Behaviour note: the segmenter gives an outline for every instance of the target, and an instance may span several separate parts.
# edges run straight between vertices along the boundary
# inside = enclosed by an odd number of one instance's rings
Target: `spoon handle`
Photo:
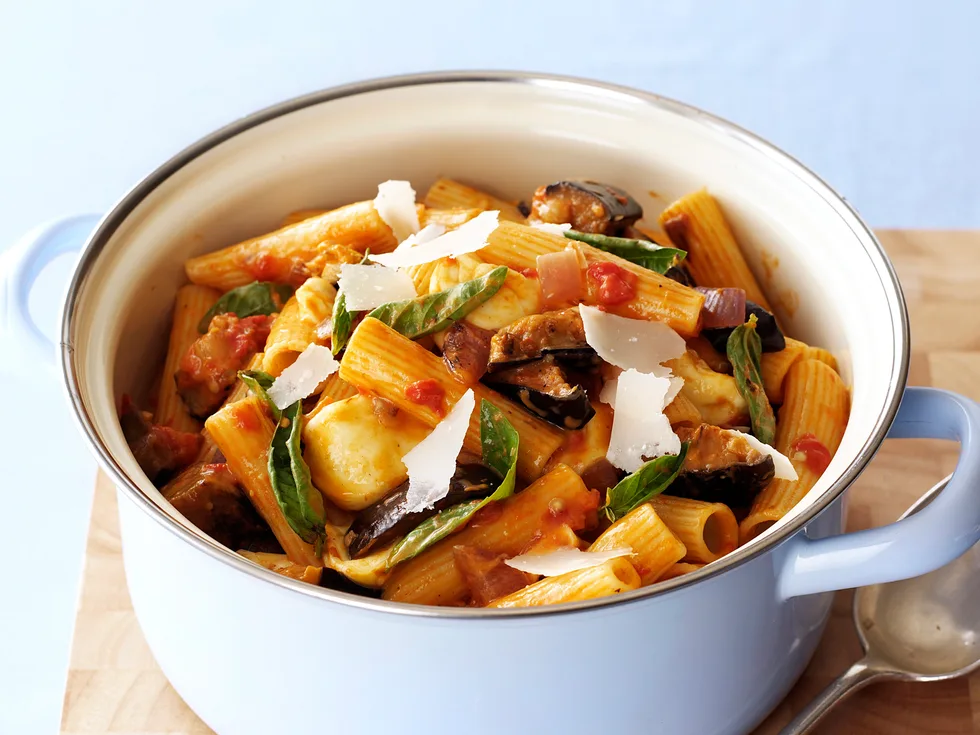
[[[877,668],[865,657],[854,664],[832,682],[803,710],[784,728],[780,731],[780,735],[802,735],[808,732],[835,706],[849,696],[879,677],[887,676],[889,672]]]

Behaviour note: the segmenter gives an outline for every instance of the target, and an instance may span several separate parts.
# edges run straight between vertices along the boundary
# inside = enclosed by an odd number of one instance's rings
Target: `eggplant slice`
[[[409,483],[405,481],[381,500],[358,513],[345,538],[351,558],[358,558],[367,554],[374,548],[380,548],[389,541],[406,534],[423,521],[445,508],[470,500],[483,498],[491,494],[501,479],[493,470],[479,464],[459,464],[451,481],[448,494],[430,509],[409,513],[407,504]]]
[[[554,355],[547,355],[539,359],[489,376],[487,382],[500,393],[515,400],[537,416],[563,429],[573,430],[582,428],[596,415],[587,393],[581,386],[570,384],[565,373],[556,361]]]
[[[498,331],[491,340],[488,372],[493,373],[537,360],[547,355],[553,356],[558,363],[567,368],[577,370],[588,370],[598,366],[599,359],[593,348],[588,345],[579,309],[573,307],[563,310],[531,315],[520,319]]]
[[[627,192],[616,187],[592,181],[560,181],[537,189],[533,197],[530,221],[559,224],[570,223],[573,229],[581,232],[617,236],[642,217],[642,208]]]
[[[772,314],[754,302],[747,300],[745,317],[746,321],[753,313],[758,319],[756,328],[762,344],[762,352],[778,352],[786,348],[785,338]],[[703,329],[701,333],[711,344],[718,351],[723,354],[727,354],[727,341],[734,328],[715,328],[713,329]]]
[[[709,502],[721,502],[736,508],[750,506],[754,498],[772,481],[774,474],[774,464],[771,457],[755,450],[739,433],[708,424],[702,424],[694,429],[679,427],[676,432],[681,441],[689,443],[688,451],[680,473],[669,489],[669,494]]]

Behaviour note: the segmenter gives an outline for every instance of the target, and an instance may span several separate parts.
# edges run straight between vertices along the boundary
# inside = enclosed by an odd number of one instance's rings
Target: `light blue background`
[[[639,87],[693,103],[756,131],[802,160],[848,198],[873,226],[980,227],[980,4],[972,2],[692,2],[512,2],[215,2],[179,0],[153,4],[120,0],[83,3],[41,1],[2,4],[0,18],[0,250],[39,221],[78,211],[104,212],[121,193],[168,156],[208,131],[260,106],[325,86],[378,75],[451,68],[517,68],[587,76]],[[0,605],[0,733],[52,732],[57,728],[91,487],[91,466],[66,419],[58,391],[32,367],[5,392],[0,438],[6,459],[2,493],[6,564]],[[47,275],[36,297],[49,328],[68,265]]]

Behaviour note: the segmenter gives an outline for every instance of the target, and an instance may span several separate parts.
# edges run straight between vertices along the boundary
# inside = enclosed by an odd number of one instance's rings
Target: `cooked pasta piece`
[[[362,252],[367,249],[377,253],[389,252],[395,248],[397,241],[390,228],[379,216],[370,200],[345,206],[218,251],[189,259],[185,264],[186,275],[192,282],[226,291],[256,280],[294,282],[297,270],[305,271],[305,265],[319,254],[318,246],[325,242],[348,246]]]
[[[696,427],[703,422],[702,415],[697,407],[683,391],[676,396],[672,402],[665,407],[664,414],[668,419],[672,427],[676,429],[683,426]]]
[[[836,372],[840,372],[836,357],[830,351],[823,348],[807,345],[803,355],[803,359],[814,359],[823,362],[832,368]]]
[[[715,372],[692,350],[687,350],[684,355],[664,363],[677,376],[684,380],[684,385],[679,395],[690,401],[701,415],[703,421],[717,426],[730,427],[747,425],[749,417],[748,406],[738,389],[734,376]]]
[[[728,360],[727,355],[717,351],[704,335],[693,338],[691,338],[686,341],[688,349],[693,350],[710,368],[716,372],[728,374],[732,374],[733,370],[731,364]]]
[[[430,427],[386,401],[365,395],[357,395],[325,406],[305,423],[302,434],[305,447],[303,456],[309,467],[314,484],[328,500],[345,510],[359,511],[378,501],[406,479],[408,474],[401,458],[430,433]]]
[[[304,282],[284,306],[282,311],[273,323],[266,345],[262,370],[277,377],[288,367],[293,364],[301,353],[311,344],[325,345],[329,343],[329,331],[321,327],[331,318],[336,290],[327,280],[320,277],[311,277]]]
[[[293,211],[284,217],[280,227],[286,227],[324,214],[329,210],[310,208],[312,209],[302,209]]]
[[[219,450],[206,428],[202,432],[203,440],[201,449],[196,460],[198,462],[209,463],[218,460]],[[228,406],[245,398],[249,395],[249,388],[243,381],[237,380],[221,407]],[[245,370],[260,370],[263,360],[263,353],[255,353],[246,366]]]
[[[584,473],[597,462],[605,461],[612,430],[613,410],[606,404],[593,401],[592,405],[596,413],[593,417],[583,428],[573,431],[567,431],[564,442],[551,458],[548,468],[562,464],[567,465],[580,475]]]
[[[301,565],[293,562],[284,554],[261,552],[253,552],[240,549],[237,553],[259,565],[286,577],[316,585],[320,582],[323,567]]]
[[[324,382],[317,402],[306,417],[308,421],[312,420],[323,408],[333,403],[358,395],[357,389],[353,386],[342,379],[339,374],[335,372],[327,378]]]
[[[354,386],[382,397],[432,429],[464,393],[467,387],[452,376],[442,359],[375,319],[368,318],[363,321],[354,332],[346,348],[340,370],[341,378]],[[530,480],[540,477],[548,461],[564,440],[563,431],[537,418],[518,405],[479,383],[472,386],[478,406],[484,398],[499,408],[519,433],[518,474]],[[463,448],[477,456],[482,452],[479,411],[473,411]],[[427,402],[417,402],[411,397],[417,394],[413,387],[424,386],[436,395],[440,393],[445,397],[437,409]]]
[[[732,287],[745,289],[747,298],[768,310],[772,311],[762,290],[749,267],[717,201],[704,188],[674,202],[661,213],[659,222],[675,246],[688,251],[685,263],[697,285],[705,287]]]
[[[487,193],[450,179],[440,178],[429,189],[424,199],[425,207],[446,209],[453,208],[473,208],[481,211],[496,210],[500,211],[500,219],[523,223],[527,221],[516,206],[506,201]]]
[[[797,481],[776,479],[755,498],[749,514],[740,524],[741,543],[745,543],[764,531],[789,512],[809,491],[823,473],[838,448],[847,424],[849,407],[849,393],[839,375],[827,364],[819,360],[803,359],[794,364],[786,377],[784,402],[779,411],[775,448],[790,459],[798,475]]]
[[[279,506],[270,482],[267,466],[267,454],[276,426],[266,412],[259,398],[253,396],[231,404],[227,404],[205,422],[206,430],[226,459],[228,466],[241,484],[252,504],[270,527],[291,562],[305,566],[323,566],[312,545],[303,541],[290,527]]]
[[[167,353],[160,382],[154,423],[170,427],[178,431],[196,432],[201,430],[202,422],[192,416],[178,393],[174,377],[181,361],[194,341],[199,337],[198,324],[220,296],[220,292],[210,288],[196,285],[184,285],[177,291]]]
[[[738,545],[738,523],[731,509],[722,503],[711,503],[665,495],[657,495],[649,502],[667,526],[683,543],[687,550],[684,561],[706,563],[717,559],[734,550]]]
[[[650,585],[663,575],[665,571],[685,557],[687,550],[684,544],[671,530],[658,515],[651,503],[643,503],[615,522],[599,536],[589,549],[593,551],[607,551],[627,547],[632,548],[633,556],[627,557],[640,576],[640,586]]]
[[[350,523],[342,526],[329,522],[325,525],[326,537],[323,552],[323,560],[324,566],[337,572],[354,583],[370,589],[380,589],[391,574],[387,566],[387,560],[394,542],[385,545],[358,559],[351,559],[343,536]]]
[[[657,581],[664,581],[697,571],[706,565],[702,563],[678,562],[667,569]]]
[[[463,208],[435,209],[426,207],[420,217],[420,223],[423,228],[429,225],[439,225],[444,227],[448,230],[454,229],[479,215],[483,210],[479,208]]]
[[[763,353],[761,357],[761,374],[765,391],[770,403],[779,404],[783,402],[785,378],[793,364],[804,357],[808,346],[804,343],[787,337],[785,338],[786,346],[782,351]]]
[[[474,546],[491,553],[513,556],[523,553],[551,524],[567,523],[575,530],[581,529],[598,502],[597,494],[588,490],[577,474],[567,467],[559,466],[516,495],[498,504],[499,516],[490,515],[488,520],[476,519],[465,529],[439,542],[418,556],[397,566],[384,587],[383,598],[390,600],[435,605],[450,605],[463,603],[467,590],[464,579],[454,564],[453,546]]]
[[[622,557],[617,557],[595,566],[542,579],[518,591],[490,603],[488,607],[501,608],[537,606],[595,599],[637,589],[641,584],[640,576],[629,561]]]

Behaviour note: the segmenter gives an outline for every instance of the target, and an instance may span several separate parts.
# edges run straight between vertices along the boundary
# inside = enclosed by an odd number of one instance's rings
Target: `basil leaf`
[[[776,425],[774,413],[765,392],[761,375],[761,360],[762,348],[761,339],[756,328],[757,317],[752,313],[747,322],[733,330],[727,341],[727,355],[732,367],[738,389],[748,405],[750,416],[752,432],[761,442],[770,445],[774,443]]]
[[[484,464],[499,472],[503,478],[499,486],[486,498],[466,502],[444,509],[420,524],[393,547],[386,563],[388,568],[412,558],[466,524],[482,508],[491,502],[503,500],[513,495],[516,482],[516,470],[519,441],[519,434],[499,409],[483,398],[481,405],[481,439]]]
[[[685,441],[678,455],[665,455],[645,463],[638,470],[624,478],[614,487],[607,491],[606,504],[601,509],[612,522],[624,516],[637,507],[664,491],[676,478],[683,464],[689,446]]]
[[[499,266],[481,277],[461,283],[447,290],[409,300],[384,304],[371,311],[368,316],[379,320],[411,340],[443,329],[453,322],[459,320],[484,303],[496,293],[505,282],[509,268],[505,266]]]
[[[279,420],[281,413],[267,393],[274,381],[274,377],[262,371],[253,370],[255,371],[239,371],[238,376],[241,381],[245,383],[252,393],[261,398],[270,408],[276,420]]]
[[[685,258],[687,253],[682,250],[659,246],[651,242],[635,239],[615,237],[599,234],[586,233],[570,230],[563,233],[567,238],[584,242],[592,246],[658,273],[663,274]]]
[[[302,540],[308,543],[321,543],[325,534],[325,525],[323,501],[319,491],[313,487],[309,469],[302,457],[301,446],[301,432],[302,424],[301,401],[297,401],[284,409],[273,436],[268,455],[268,470],[271,484],[279,506],[288,524]]]
[[[257,315],[268,315],[281,311],[283,305],[292,295],[293,289],[288,285],[257,281],[231,290],[222,295],[218,300],[206,313],[198,323],[198,331],[203,334],[207,332],[210,322],[215,315],[225,313],[234,313],[240,318]]]
[[[339,290],[335,300],[332,315],[331,348],[332,354],[336,356],[345,346],[352,332],[354,312],[348,311],[346,307],[346,297],[343,290]]]

